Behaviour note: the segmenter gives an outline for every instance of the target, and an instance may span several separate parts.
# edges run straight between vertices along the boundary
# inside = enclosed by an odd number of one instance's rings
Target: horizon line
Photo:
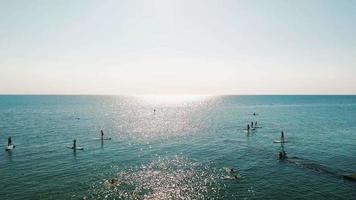
[[[356,96],[356,93],[343,93],[337,94],[339,93],[317,93],[313,94],[309,93],[303,94],[304,93],[287,94],[289,93],[283,94],[278,94],[274,93],[266,94],[245,94],[247,93],[241,94],[186,94],[182,93],[178,94],[149,94],[73,94],[59,94],[61,93],[55,94],[49,94],[43,93],[45,94],[38,93],[30,94],[22,93],[12,94],[0,93],[0,96]]]

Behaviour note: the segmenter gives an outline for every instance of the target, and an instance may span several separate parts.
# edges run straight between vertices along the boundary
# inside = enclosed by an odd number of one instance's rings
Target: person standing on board
[[[284,133],[285,132],[281,131],[281,142],[284,143],[285,142],[284,137]]]
[[[10,135],[8,138],[8,146],[12,145],[12,139]]]
[[[76,149],[76,139],[74,139],[73,142],[73,149]]]
[[[247,125],[247,129],[245,129],[249,132],[250,131],[250,127],[248,123]]]
[[[104,134],[102,129],[101,131],[101,138],[103,141],[104,138]]]
[[[251,124],[251,128],[254,128],[254,125],[252,121]]]

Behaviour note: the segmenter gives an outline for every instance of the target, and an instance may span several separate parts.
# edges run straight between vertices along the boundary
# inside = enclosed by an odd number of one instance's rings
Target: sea
[[[356,199],[356,179],[345,179],[345,175],[351,175],[356,172],[356,96],[336,96],[314,95],[280,96],[248,95],[232,96],[166,95],[119,96],[23,95],[1,95],[0,102],[0,200],[38,199],[207,199]],[[15,148],[9,151],[5,150],[10,135]],[[256,122],[259,128],[249,131],[244,130],[252,122]],[[74,139],[83,150],[74,150],[67,147],[72,145]],[[286,151],[288,158],[280,160],[278,156],[280,151]],[[285,143],[273,143],[280,139],[281,131],[284,131]],[[106,137],[112,140],[100,140],[101,129]]]

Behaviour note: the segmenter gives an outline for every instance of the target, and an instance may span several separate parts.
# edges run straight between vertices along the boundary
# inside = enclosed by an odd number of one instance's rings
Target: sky
[[[352,0],[155,0],[94,0],[53,0],[49,1],[21,0],[0,0],[0,94],[115,94],[119,95],[156,94],[202,94],[206,95],[235,94],[356,94],[356,1]]]

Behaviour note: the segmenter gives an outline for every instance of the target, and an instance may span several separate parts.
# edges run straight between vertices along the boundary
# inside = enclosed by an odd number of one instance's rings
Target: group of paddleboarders
[[[275,143],[281,143],[282,147],[282,149],[279,153],[279,159],[282,160],[288,158],[287,155],[287,154],[284,150],[284,146],[283,146],[285,142],[284,131],[281,131],[280,141],[276,140]],[[257,126],[257,121],[253,122],[252,120],[250,124],[249,125],[248,123],[246,128],[247,132],[251,132],[249,131],[254,130],[257,128],[261,128]],[[254,116],[258,115],[254,112],[253,115]]]
[[[253,122],[250,123],[252,124],[247,124],[247,126],[246,130],[249,131],[254,129],[257,128],[257,121]]]
[[[76,139],[74,139],[73,142],[73,144],[71,148],[75,150],[77,146],[76,143]],[[103,140],[104,140],[104,133],[102,129],[100,132],[100,139]],[[11,142],[11,137],[10,140]]]
[[[259,128],[261,127],[257,127],[257,121],[253,122],[252,120],[250,124],[247,124],[247,128],[246,129],[248,133],[250,130],[256,130],[254,129]],[[253,115],[254,116],[258,115],[254,112]]]

